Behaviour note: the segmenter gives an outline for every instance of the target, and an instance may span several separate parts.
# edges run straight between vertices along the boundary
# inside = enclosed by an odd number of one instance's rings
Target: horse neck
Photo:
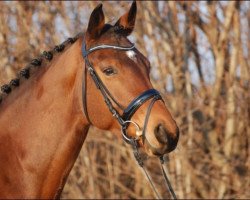
[[[10,95],[1,106],[0,113],[0,140],[3,145],[0,145],[0,156],[1,170],[0,175],[7,176],[13,187],[8,187],[4,181],[0,179],[0,194],[10,193],[13,194],[19,191],[9,191],[13,188],[22,188],[20,195],[30,195],[35,198],[38,193],[43,197],[53,197],[59,186],[63,186],[65,179],[74,163],[85,139],[88,128],[83,116],[81,97],[82,71],[83,62],[80,53],[80,46],[81,42],[79,40],[52,61],[50,65],[41,69],[28,80],[22,83],[19,88],[14,91]],[[31,188],[32,183],[35,183],[35,187]]]

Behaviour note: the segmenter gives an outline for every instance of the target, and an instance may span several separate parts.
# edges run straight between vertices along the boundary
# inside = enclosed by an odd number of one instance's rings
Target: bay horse
[[[121,133],[126,142],[136,144],[140,149],[150,156],[161,156],[174,150],[177,144],[179,136],[179,131],[175,121],[166,107],[159,93],[153,88],[149,78],[150,62],[133,45],[127,37],[134,30],[137,9],[134,1],[128,12],[121,16],[115,25],[105,24],[104,15],[101,4],[96,7],[91,14],[86,32],[78,35],[74,38],[70,38],[50,51],[45,52],[21,70],[17,78],[2,86],[0,100],[0,198],[59,198],[69,173],[72,168],[87,135],[88,129],[92,125],[100,129],[107,130],[117,133]]]

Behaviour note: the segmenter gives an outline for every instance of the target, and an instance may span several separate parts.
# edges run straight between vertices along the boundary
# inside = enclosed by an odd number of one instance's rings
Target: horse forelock
[[[0,92],[0,104],[1,104],[4,98],[12,92],[12,90],[19,86],[22,82],[21,80],[29,79],[31,74],[30,72],[36,71],[43,67],[46,67],[53,59],[54,55],[60,53],[64,52],[65,48],[70,46],[78,39],[79,39],[82,34],[81,32],[74,37],[73,38],[69,38],[59,45],[56,45],[52,50],[48,51],[44,51],[41,55],[34,59],[32,59],[30,63],[23,68],[17,73],[17,77],[13,79],[8,83],[1,86],[0,87],[1,91]]]

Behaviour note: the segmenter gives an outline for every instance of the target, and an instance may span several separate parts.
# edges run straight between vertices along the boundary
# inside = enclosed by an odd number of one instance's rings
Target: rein
[[[158,199],[162,199],[161,198],[155,187],[151,178],[144,167],[143,160],[138,150],[139,146],[138,140],[139,140],[141,136],[145,138],[145,134],[150,114],[153,106],[155,102],[159,100],[163,100],[159,92],[154,89],[150,89],[145,91],[133,100],[130,103],[126,108],[119,104],[111,94],[102,81],[95,70],[93,66],[88,59],[88,55],[93,52],[97,50],[107,49],[111,49],[125,51],[136,49],[134,45],[127,47],[117,46],[104,44],[93,47],[87,50],[85,40],[83,40],[82,49],[82,55],[85,60],[85,66],[84,75],[85,79],[83,80],[82,89],[82,97],[83,103],[84,113],[89,123],[91,124],[87,109],[86,92],[86,84],[87,70],[94,81],[96,86],[100,91],[108,108],[111,113],[116,119],[121,126],[121,130],[122,136],[124,141],[132,146],[133,151],[135,158],[140,166],[143,170],[145,174],[148,179],[150,184]],[[151,101],[148,107],[144,122],[143,130],[141,135],[134,137],[128,136],[127,131],[129,124],[133,124],[136,128],[138,133],[140,132],[140,128],[138,124],[130,120],[135,113],[144,103],[151,99]],[[163,156],[161,159],[161,167],[163,175],[173,199],[177,199],[163,166],[164,162]],[[121,116],[114,106],[113,106],[112,102],[124,112]]]

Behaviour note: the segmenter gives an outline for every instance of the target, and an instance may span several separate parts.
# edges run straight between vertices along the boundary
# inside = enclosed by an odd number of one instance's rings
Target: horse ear
[[[115,26],[121,27],[123,29],[123,33],[127,36],[131,34],[134,28],[136,18],[136,14],[137,10],[136,1],[133,1],[133,2],[129,10],[129,11],[119,18],[120,19],[116,22]]]
[[[104,14],[102,8],[102,4],[100,4],[92,11],[88,24],[87,32],[89,36],[89,37],[95,39],[99,37],[103,28],[105,24],[105,19]]]

